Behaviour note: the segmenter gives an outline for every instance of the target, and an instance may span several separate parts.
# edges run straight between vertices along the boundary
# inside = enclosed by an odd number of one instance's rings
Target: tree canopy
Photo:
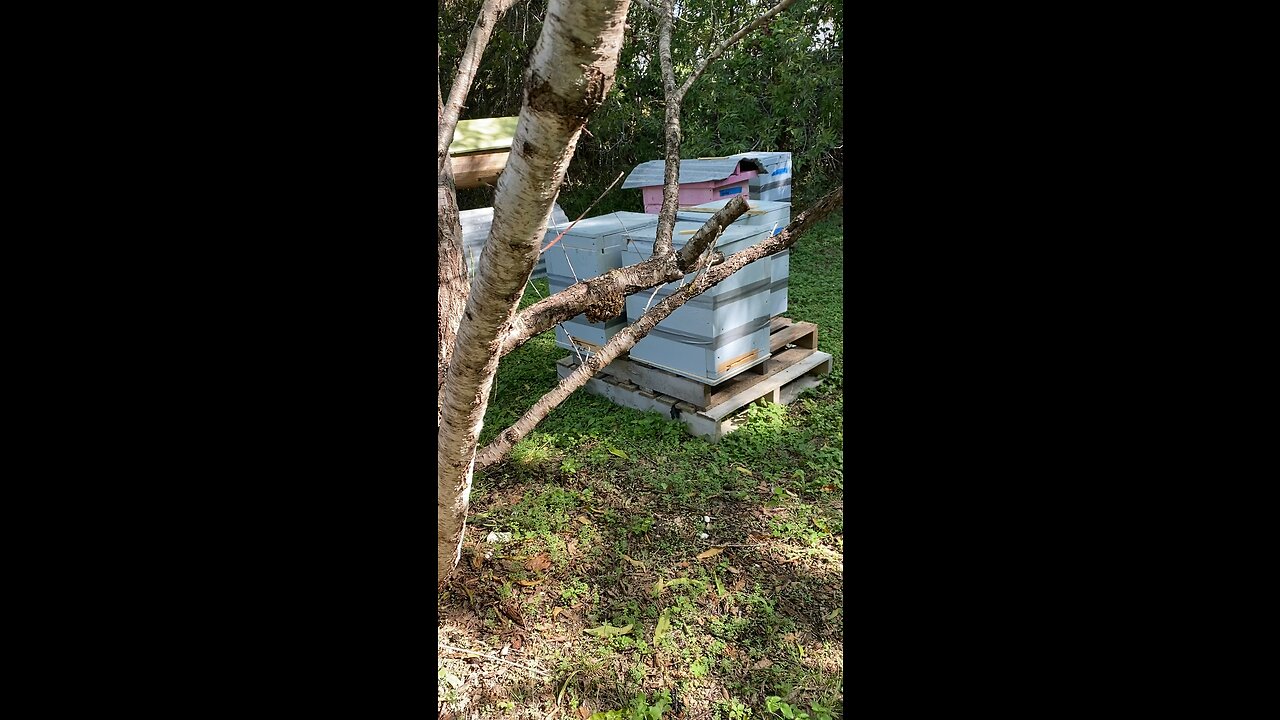
[[[792,152],[794,202],[799,206],[812,202],[840,183],[843,159],[843,5],[829,0],[800,0],[764,29],[745,38],[712,65],[683,101],[681,157],[724,156],[748,150],[776,150]],[[576,151],[558,202],[574,217],[600,195],[617,176],[643,162],[663,157],[663,87],[657,54],[658,16],[642,3],[632,4],[616,78],[603,104],[593,113]],[[527,60],[541,31],[548,0],[517,3],[498,20],[461,117],[467,119],[518,115]],[[698,0],[677,3],[671,53],[677,77],[682,77],[717,44],[769,6],[763,3]],[[443,78],[452,78],[482,0],[456,0],[439,4],[441,68]],[[597,214],[620,210],[640,211],[638,195],[614,189],[592,211]],[[464,208],[492,205],[493,189],[459,190],[459,205]]]

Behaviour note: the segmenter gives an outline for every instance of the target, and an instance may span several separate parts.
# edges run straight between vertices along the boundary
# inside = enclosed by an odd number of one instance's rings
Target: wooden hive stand
[[[832,355],[817,350],[817,325],[776,316],[771,323],[770,348],[771,358],[716,387],[645,365],[628,357],[618,357],[585,384],[588,391],[603,396],[620,405],[644,411],[657,411],[684,422],[693,434],[715,442],[739,427],[733,418],[753,402],[764,401],[789,405],[806,389],[818,386],[832,368]],[[577,357],[569,356],[558,361],[557,370],[560,377],[567,377],[578,365]]]

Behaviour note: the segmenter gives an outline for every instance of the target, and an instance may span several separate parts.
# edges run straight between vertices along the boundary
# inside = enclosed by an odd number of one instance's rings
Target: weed
[[[560,594],[561,598],[567,603],[572,604],[589,592],[589,586],[582,580],[575,578],[568,581],[562,586]]]
[[[630,522],[627,527],[629,533],[635,535],[643,534],[648,532],[653,528],[654,520],[652,516],[635,516]]]
[[[753,711],[748,706],[738,699],[734,698],[727,703],[722,703],[722,707],[727,720],[750,720],[753,716]]]
[[[706,677],[710,669],[711,662],[704,656],[694,661],[689,668],[691,675],[696,678],[701,678]]]
[[[831,709],[814,703],[810,705],[811,713],[783,701],[780,696],[769,696],[766,700],[766,709],[777,717],[785,718],[789,720],[833,720]]]
[[[670,694],[666,691],[656,694],[654,704],[650,705],[645,695],[637,696],[629,706],[621,710],[613,710],[595,713],[590,716],[589,720],[659,720],[670,705]]]

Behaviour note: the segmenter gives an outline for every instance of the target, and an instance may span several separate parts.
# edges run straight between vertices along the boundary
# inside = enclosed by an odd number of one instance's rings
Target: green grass
[[[546,717],[558,699],[568,718],[585,704],[591,712],[622,711],[672,691],[690,718],[770,718],[769,696],[796,708],[842,708],[843,406],[843,220],[837,213],[811,229],[792,250],[788,318],[817,323],[820,349],[834,356],[833,372],[790,406],[752,405],[739,429],[715,445],[689,435],[682,424],[662,415],[623,408],[583,391],[575,393],[514,448],[506,461],[476,475],[463,558],[440,604],[441,628],[454,645],[497,654],[506,645],[509,661],[541,667],[549,677],[506,666],[450,692],[471,689],[470,706],[488,718]],[[499,369],[480,441],[487,443],[558,382],[554,362],[567,354],[547,331],[504,359]],[[598,640],[581,630],[605,625],[634,627],[628,635]],[[443,658],[441,667],[461,678],[474,671],[461,660]],[[726,547],[719,555],[697,558],[714,541],[755,547]],[[483,542],[490,532],[512,532],[512,542],[492,546]],[[521,301],[526,306],[548,292],[540,279]],[[523,627],[498,611],[504,604],[519,610]],[[708,540],[699,539],[707,514],[713,518]],[[661,618],[667,630],[655,639]]]

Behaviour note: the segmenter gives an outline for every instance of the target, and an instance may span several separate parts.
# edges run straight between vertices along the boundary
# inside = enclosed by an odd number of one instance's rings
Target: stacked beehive
[[[630,358],[651,366],[711,385],[718,384],[769,358],[771,274],[769,258],[762,258],[692,299],[672,313],[631,349]],[[734,223],[716,240],[716,249],[726,255],[742,251],[769,237],[769,227]],[[628,296],[626,302],[627,316],[634,322],[651,305],[661,301],[695,278],[698,273],[690,273],[683,280]],[[632,240],[621,253],[621,264],[630,265],[650,258],[656,236],[656,225],[634,231]],[[673,236],[673,247],[678,250],[702,227],[703,222],[676,222]]]
[[[779,234],[790,222],[790,203],[762,200],[750,200],[748,210],[733,223],[732,227],[757,227],[767,232],[769,236]],[[752,265],[767,263],[771,280],[769,296],[769,315],[774,318],[786,311],[788,306],[789,249],[761,259]],[[696,222],[700,227],[715,212],[723,208],[731,199],[726,199],[696,206],[677,212],[677,220]]]
[[[749,179],[749,195],[750,199],[791,202],[791,183],[792,173],[790,152],[769,152],[751,151],[730,156],[731,158],[754,159],[764,167],[758,174]]]
[[[678,199],[679,207],[684,208],[719,199],[748,194],[750,181],[760,173],[763,167],[758,161],[748,158],[706,158],[681,160],[679,164],[678,180],[679,184]],[[662,200],[662,188],[665,170],[665,161],[655,160],[638,165],[622,184],[623,189],[641,188],[645,213],[659,213]]]

